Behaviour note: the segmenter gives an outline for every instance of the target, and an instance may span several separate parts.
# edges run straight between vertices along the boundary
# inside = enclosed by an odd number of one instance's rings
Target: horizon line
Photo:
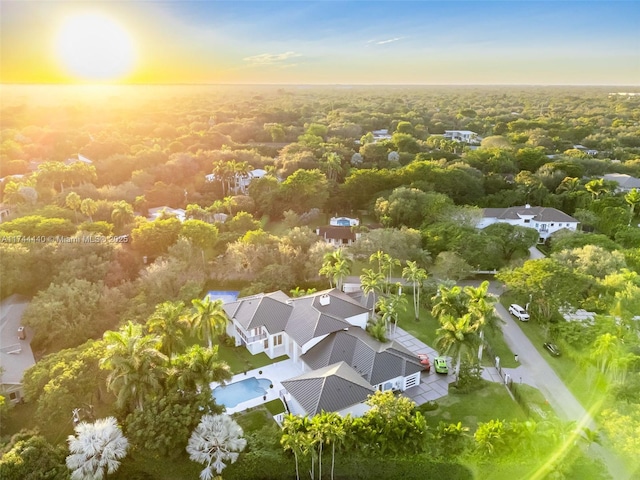
[[[0,82],[0,86],[62,86],[79,87],[102,86],[117,87],[140,86],[329,86],[352,87],[374,87],[378,86],[385,87],[420,87],[424,86],[439,87],[466,87],[470,86],[481,87],[503,86],[536,87],[623,87],[640,88],[640,84],[617,84],[557,83],[342,83],[338,82],[334,83],[225,83],[190,83],[184,82],[162,83],[75,83],[53,82],[48,83],[40,82],[36,83],[30,82]]]

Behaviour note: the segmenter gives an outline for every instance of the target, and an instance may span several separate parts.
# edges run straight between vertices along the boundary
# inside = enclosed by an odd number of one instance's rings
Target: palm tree
[[[213,337],[216,335],[222,335],[226,329],[228,318],[223,308],[223,304],[222,300],[218,300],[212,301],[208,295],[204,300],[196,299],[192,300],[193,309],[189,321],[192,329],[200,339],[206,339],[210,349],[213,344]]]
[[[78,220],[77,213],[81,206],[82,201],[80,197],[76,192],[71,192],[65,197],[65,202],[66,206],[74,211],[76,222],[77,224]]]
[[[120,467],[120,460],[126,456],[129,441],[123,435],[114,417],[108,417],[92,423],[82,422],[75,427],[76,436],[70,435],[68,439],[70,454],[66,459],[66,465],[72,471],[71,480],[102,480],[108,474],[114,473]]]
[[[231,379],[232,375],[229,366],[218,358],[218,346],[211,348],[204,348],[199,345],[192,345],[185,353],[174,358],[171,369],[174,376],[176,386],[182,391],[203,393],[206,398],[210,397],[211,393],[210,383],[215,382],[222,383]]]
[[[389,254],[384,254],[382,260],[382,269],[384,274],[386,271],[387,283],[386,293],[389,293],[391,285],[391,280],[393,268],[395,266],[401,266],[400,260],[392,258]]]
[[[111,213],[111,218],[114,224],[119,231],[121,231],[125,225],[129,223],[133,220],[134,216],[133,208],[130,204],[123,200],[114,203],[112,212]]]
[[[575,177],[565,177],[556,189],[556,193],[572,193],[578,191],[580,188],[580,179]]]
[[[98,206],[96,202],[93,199],[87,198],[82,201],[80,207],[81,212],[89,218],[90,222],[93,222],[92,216],[97,212]]]
[[[630,225],[632,220],[634,216],[635,208],[636,206],[640,205],[640,192],[637,188],[633,188],[632,190],[628,192],[625,196],[625,200],[630,206],[630,214],[629,221],[628,225]]]
[[[604,193],[609,189],[605,184],[605,180],[601,178],[599,179],[595,179],[590,181],[585,184],[585,189],[592,194],[592,198],[594,200]]]
[[[198,425],[192,433],[186,448],[191,460],[206,465],[200,474],[201,480],[212,480],[214,470],[219,475],[226,466],[225,461],[236,462],[240,452],[246,447],[247,440],[243,438],[243,429],[228,415],[204,415]]]
[[[149,332],[158,334],[161,340],[161,346],[160,350],[170,358],[176,352],[183,349],[185,345],[184,335],[189,326],[189,323],[186,317],[185,306],[183,302],[173,302],[167,301],[157,305],[154,313],[147,321]]]
[[[408,302],[405,295],[402,291],[401,285],[398,282],[397,287],[397,292],[390,295],[390,302],[393,313],[392,319],[394,323],[394,335],[397,331],[398,321],[398,316],[401,310],[405,313]]]
[[[496,301],[495,297],[488,294],[489,281],[485,281],[478,287],[467,286],[463,289],[468,298],[468,309],[473,318],[472,322],[479,334],[478,360],[481,361],[484,342],[484,330],[487,328],[493,331],[497,330],[500,319],[495,314],[493,305]]]
[[[288,417],[293,417],[293,415],[288,414],[283,425],[283,433],[280,441],[285,451],[290,450],[293,452],[295,461],[296,473],[296,480],[300,480],[299,469],[299,455],[304,454],[306,446],[308,442],[306,433],[287,427],[292,424],[286,421]]]
[[[104,337],[106,345],[106,352],[104,357],[101,361],[101,368],[111,370],[107,378],[107,388],[116,394],[116,406],[120,408],[132,405],[142,411],[144,399],[153,394],[158,393],[161,387],[161,381],[165,374],[164,368],[167,362],[167,357],[159,351],[160,338],[142,334],[142,326],[129,322],[117,332],[111,331],[105,332]]]
[[[337,412],[323,412],[321,416],[324,423],[324,436],[325,442],[332,447],[331,480],[333,480],[334,476],[335,458],[335,452],[336,444],[343,442],[347,432],[344,426],[343,418]]]
[[[605,333],[598,336],[593,343],[593,347],[590,355],[591,359],[595,360],[600,370],[604,373],[610,368],[610,364],[616,357],[620,355],[620,349],[618,337],[609,333]]]
[[[319,274],[328,278],[330,282],[330,287],[333,288],[334,281],[337,288],[341,290],[343,280],[349,275],[351,266],[351,259],[346,256],[341,248],[340,248],[332,252],[326,253],[323,258],[323,263],[321,268]]]
[[[450,316],[457,317],[461,315],[465,312],[465,307],[462,296],[462,291],[461,287],[457,286],[448,287],[442,284],[438,287],[438,294],[431,298],[434,303],[431,314],[437,318],[443,316]]]
[[[471,324],[472,318],[471,314],[466,314],[456,320],[453,316],[446,315],[439,318],[441,327],[436,330],[437,337],[435,341],[436,348],[442,353],[456,358],[456,365],[455,369],[456,383],[459,379],[461,353],[471,351],[478,344],[478,337],[475,327]]]
[[[331,181],[336,181],[339,174],[343,172],[342,163],[342,157],[336,153],[330,152],[324,155],[325,160],[322,164],[326,173],[327,179]]]
[[[417,262],[407,261],[407,267],[403,268],[402,274],[403,278],[413,283],[413,303],[415,315],[415,321],[419,321],[419,317],[420,293],[423,283],[428,277],[426,270],[417,266]]]
[[[369,295],[373,292],[375,301],[376,295],[382,293],[383,285],[385,279],[383,274],[379,272],[375,272],[371,269],[363,269],[361,274],[360,279],[362,290],[365,295],[365,305],[369,305],[368,304]]]

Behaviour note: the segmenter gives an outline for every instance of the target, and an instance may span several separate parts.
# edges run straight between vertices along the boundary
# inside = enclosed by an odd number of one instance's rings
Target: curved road
[[[508,371],[515,371],[511,378],[516,378],[519,372],[529,380],[532,380],[536,387],[540,390],[561,419],[575,422],[581,427],[586,427],[595,431],[597,427],[589,414],[576,399],[544,358],[521,329],[517,322],[502,304],[496,302],[495,307],[498,314],[505,322],[502,326],[505,341],[511,350],[517,353],[519,362],[521,366],[516,369],[504,369]],[[632,475],[625,467],[622,462],[611,453],[609,449],[594,443],[589,447],[590,451],[596,454],[606,465],[613,479],[618,480],[630,479]],[[491,287],[492,293],[498,293],[499,286],[496,282],[492,282]]]

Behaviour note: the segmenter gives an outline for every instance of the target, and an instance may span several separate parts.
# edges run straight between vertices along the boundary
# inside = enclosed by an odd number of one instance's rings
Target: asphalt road
[[[519,321],[513,318],[502,304],[496,302],[496,312],[506,322],[502,326],[505,341],[512,351],[518,354],[518,359],[521,366],[517,370],[524,369],[523,375],[527,376],[543,394],[560,418],[569,421],[575,421],[578,426],[596,430],[597,427],[591,416],[576,399],[548,363],[548,359],[544,358],[524,333],[518,324]],[[607,448],[597,444],[592,444],[588,449],[605,463],[613,479],[618,480],[624,480],[632,478],[633,473],[628,471],[619,459]],[[499,286],[493,285],[495,291]]]

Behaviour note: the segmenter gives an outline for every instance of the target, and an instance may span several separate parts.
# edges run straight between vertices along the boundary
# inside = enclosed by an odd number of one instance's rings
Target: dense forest
[[[184,446],[202,411],[219,412],[205,384],[228,378],[230,371],[205,344],[212,335],[198,331],[199,300],[210,289],[241,290],[241,295],[279,290],[322,289],[341,275],[322,273],[332,249],[314,231],[334,216],[360,218],[356,243],[346,248],[352,267],[342,275],[366,275],[370,257],[384,251],[403,265],[416,265],[428,272],[419,307],[431,312],[438,293],[479,271],[495,270],[510,299],[531,303],[533,324],[562,347],[569,359],[598,385],[598,421],[605,441],[625,457],[637,453],[640,424],[640,190],[623,191],[605,174],[622,174],[640,178],[640,95],[603,87],[348,87],[256,86],[42,87],[2,86],[0,168],[3,217],[0,226],[0,294],[3,299],[15,294],[31,298],[22,322],[36,333],[32,345],[38,362],[25,377],[26,398],[39,422],[57,422],[71,432],[70,411],[81,403],[91,403],[119,419],[139,455],[184,455]],[[527,205],[557,208],[581,222],[579,232],[560,231],[539,247],[547,258],[527,261],[528,249],[539,240],[528,229],[501,224],[477,230],[481,209]],[[478,438],[496,434],[485,423],[475,444],[441,425],[430,448],[416,447],[413,453],[426,463],[429,452],[441,461],[486,463],[490,448]],[[153,371],[163,362],[165,372],[146,385],[147,394],[124,395],[113,379],[124,351],[111,348],[118,343],[143,356]],[[9,438],[3,433],[7,478],[22,478],[17,461],[31,442],[46,458],[38,468],[54,471],[64,455],[53,440],[32,432]],[[291,466],[294,460],[257,435],[249,436],[249,462]],[[584,449],[567,456],[558,471],[573,479],[589,461]],[[596,320],[588,324],[563,321],[561,311],[593,311]],[[506,438],[524,438],[526,427],[515,421],[504,426]],[[449,131],[474,131],[478,140],[463,143],[443,135]],[[198,361],[209,362],[209,375],[188,377]],[[500,444],[501,462],[512,463],[518,452]],[[21,409],[2,402],[3,423]],[[555,445],[550,441],[533,456],[541,463]],[[149,434],[170,429],[185,438]],[[184,209],[184,219],[172,215],[172,209]],[[167,208],[154,219],[149,216],[158,207]],[[189,316],[193,330],[179,324]],[[35,426],[14,421],[15,429]],[[397,451],[399,468],[408,468]]]

